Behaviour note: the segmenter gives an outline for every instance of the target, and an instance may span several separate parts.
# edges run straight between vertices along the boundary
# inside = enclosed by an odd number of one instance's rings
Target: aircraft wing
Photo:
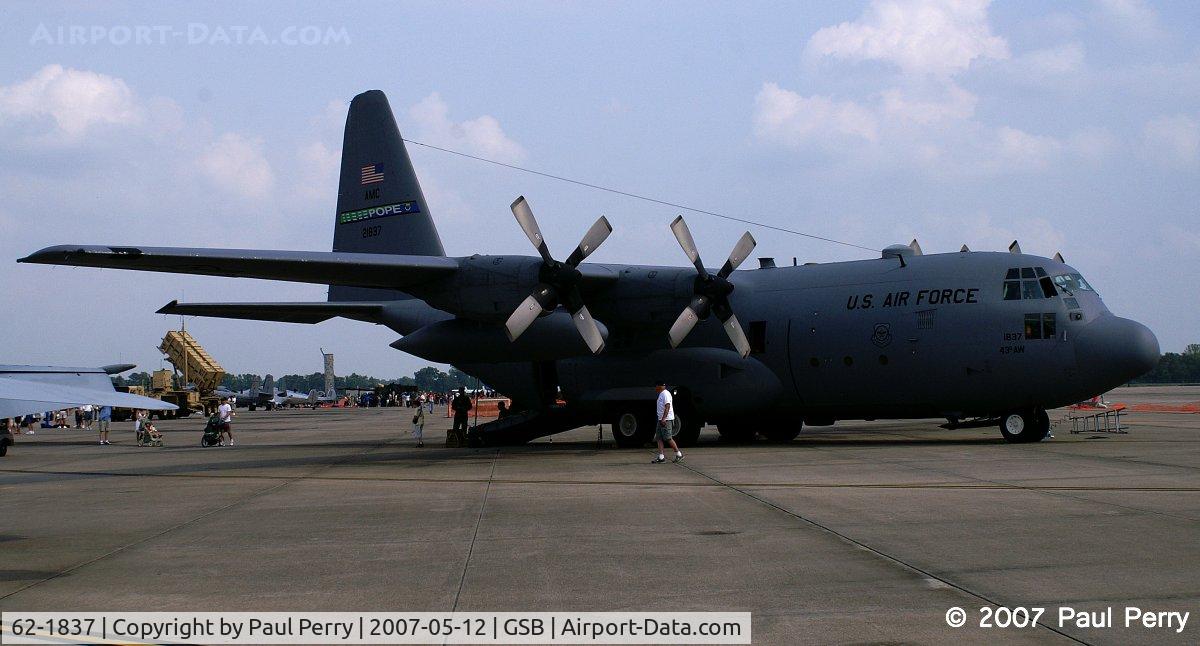
[[[448,257],[334,252],[155,247],[60,245],[42,249],[17,261],[24,263],[50,264],[263,279],[321,284],[397,289],[418,285],[453,274],[459,267],[458,262]]]
[[[86,404],[103,405],[125,408],[142,408],[156,410],[175,410],[177,406],[157,399],[115,391],[107,374],[100,368],[68,368],[41,366],[0,366],[0,418],[20,416]]]
[[[336,317],[341,317],[369,322],[377,322],[383,310],[383,302],[310,302],[288,303],[190,303],[182,304],[177,301],[172,301],[156,312],[162,314],[169,314],[314,324]]]

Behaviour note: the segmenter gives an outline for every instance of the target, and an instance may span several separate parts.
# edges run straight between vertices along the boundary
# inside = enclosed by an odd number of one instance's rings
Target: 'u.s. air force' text
[[[914,299],[911,292],[907,290],[886,293],[881,303],[874,293],[854,294],[848,296],[846,306],[847,310],[866,309],[872,309],[878,303],[880,308],[901,307],[913,305],[937,305],[970,304],[978,303],[978,294],[979,288],[946,288],[942,289],[924,289],[917,291]]]

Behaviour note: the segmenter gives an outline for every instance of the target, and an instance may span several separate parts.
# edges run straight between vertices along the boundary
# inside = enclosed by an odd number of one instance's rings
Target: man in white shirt
[[[651,462],[655,464],[665,462],[664,451],[664,442],[668,443],[675,452],[674,463],[683,460],[683,455],[673,438],[674,432],[675,412],[673,408],[673,396],[662,381],[655,385],[658,395],[656,407],[656,422],[655,438],[658,448],[658,456]]]
[[[221,403],[217,410],[221,427],[220,436],[228,434],[229,438],[228,446],[233,446],[234,443],[231,428],[231,422],[233,414],[233,410],[227,398],[222,398]],[[224,446],[224,441],[220,443]]]

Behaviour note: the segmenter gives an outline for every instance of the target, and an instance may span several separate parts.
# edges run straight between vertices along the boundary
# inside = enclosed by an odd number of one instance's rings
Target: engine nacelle
[[[591,351],[580,336],[567,312],[559,310],[551,314],[537,319],[523,335],[514,342],[509,341],[501,324],[484,323],[459,319],[448,320],[427,325],[392,343],[393,348],[434,362],[454,364],[545,361],[591,355]],[[608,330],[602,323],[597,322],[602,336],[607,340]]]

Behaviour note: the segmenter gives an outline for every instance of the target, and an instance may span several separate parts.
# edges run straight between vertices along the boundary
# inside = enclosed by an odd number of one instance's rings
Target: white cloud
[[[1142,0],[1099,0],[1102,15],[1112,24],[1124,33],[1139,38],[1147,38],[1155,36],[1160,32],[1157,12]]]
[[[997,152],[1000,159],[1006,166],[1021,170],[1045,169],[1062,149],[1062,144],[1057,139],[1047,136],[1034,135],[1015,128],[1005,126],[998,129],[996,134]]]
[[[914,98],[898,88],[889,89],[882,92],[882,113],[888,117],[923,124],[934,124],[945,121],[967,119],[974,115],[977,100],[976,96],[952,83],[947,83],[940,94],[928,95]]]
[[[340,173],[341,149],[332,149],[320,142],[313,142],[300,148],[297,153],[298,176],[301,181],[299,188],[300,196],[310,200],[330,199],[335,196]]]
[[[1161,163],[1183,167],[1193,167],[1200,161],[1200,124],[1197,120],[1185,115],[1160,116],[1149,121],[1143,128],[1143,149],[1146,156]]]
[[[9,122],[20,119],[49,117],[54,119],[59,136],[67,140],[75,140],[89,128],[97,124],[133,124],[142,121],[142,112],[137,104],[133,93],[123,80],[94,72],[82,71],[51,64],[44,67],[27,80],[0,88],[0,122]]]
[[[800,146],[813,141],[824,141],[831,135],[874,141],[878,138],[876,117],[871,111],[853,102],[837,102],[823,96],[805,97],[771,83],[764,83],[755,100],[755,132],[761,138],[793,146]]]
[[[1005,59],[1010,55],[1006,39],[992,34],[987,19],[988,0],[874,0],[858,20],[820,29],[809,41],[807,51],[810,56],[824,56],[854,60],[877,60],[894,64],[907,74],[951,75],[967,68],[978,58]]]
[[[217,187],[238,196],[253,199],[260,199],[269,195],[274,185],[274,175],[263,153],[262,139],[244,137],[235,133],[226,133],[208,147],[198,158],[198,169]]]
[[[1071,136],[1067,145],[1069,149],[1085,161],[1093,162],[1099,162],[1107,158],[1119,145],[1118,139],[1106,129],[1091,129],[1078,132]]]
[[[410,108],[409,117],[417,124],[419,136],[430,143],[467,152],[499,161],[512,163],[522,161],[526,156],[524,149],[505,134],[497,119],[487,114],[470,120],[456,122],[449,119],[449,108],[438,93],[434,92]]]
[[[1083,45],[1077,42],[1072,42],[1053,47],[1031,51],[1021,56],[1018,62],[1023,71],[1040,76],[1056,76],[1074,73],[1080,71],[1083,66],[1085,54]]]

